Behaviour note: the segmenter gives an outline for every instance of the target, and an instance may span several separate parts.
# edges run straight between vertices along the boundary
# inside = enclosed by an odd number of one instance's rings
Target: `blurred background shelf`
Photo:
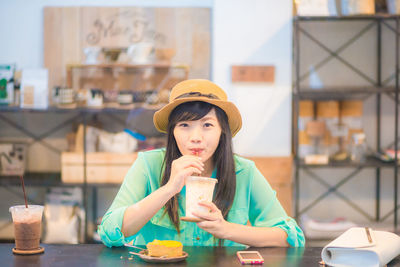
[[[373,97],[377,108],[370,111],[374,118],[373,122],[366,122],[374,125],[376,137],[372,150],[379,152],[385,150],[381,142],[383,131],[393,132],[394,150],[397,151],[398,138],[399,70],[395,67],[399,65],[399,58],[394,56],[394,52],[399,50],[398,34],[399,30],[399,15],[375,14],[377,15],[343,16],[296,16],[292,19],[294,24],[293,39],[294,64],[293,89],[293,149],[295,157],[295,215],[299,218],[333,193],[335,197],[345,202],[351,208],[367,219],[368,222],[383,223],[388,217],[393,215],[393,227],[397,228],[398,192],[397,184],[399,164],[392,162],[384,162],[373,157],[367,157],[365,162],[358,163],[348,160],[339,162],[331,161],[327,164],[306,164],[303,157],[299,152],[300,145],[305,146],[307,137],[306,124],[308,119],[312,121],[322,120],[331,121],[334,113],[332,109],[335,103],[338,108],[337,123],[341,123],[343,102],[361,102],[352,119],[361,118],[365,101]],[[361,203],[356,203],[352,195],[347,195],[340,192],[339,188],[355,177],[364,169],[372,170],[367,176],[363,175],[361,179],[374,179],[374,194],[369,197],[375,198],[375,214],[371,216]],[[393,208],[389,211],[381,211],[381,183],[383,178],[394,180],[393,193]],[[309,179],[323,187],[322,192],[316,192],[315,198],[300,204],[300,195],[303,189],[300,182]],[[393,106],[391,113],[395,118],[392,127],[383,128],[382,121],[382,95],[392,100]],[[370,49],[359,49],[350,53],[346,50],[357,42],[361,43],[363,35],[371,35],[372,45],[362,44]],[[383,41],[384,34],[393,36],[391,46],[391,55],[384,54]],[[354,53],[377,65],[365,69],[365,63],[355,61]],[[313,58],[313,63],[309,58],[311,53],[318,48],[322,51],[320,59]],[[301,108],[301,101],[303,105],[307,102],[312,103],[307,110],[307,115],[300,116]],[[383,72],[384,66],[388,66],[387,60],[391,60],[389,77]],[[333,34],[338,42],[334,44],[327,41]],[[393,170],[393,175],[382,175],[383,170]],[[317,29],[324,33],[320,36],[316,36]],[[352,130],[363,131],[359,125]],[[336,63],[340,63],[335,69],[330,67]],[[336,140],[339,147],[344,144]],[[324,136],[319,144],[326,141]],[[323,83],[325,78],[331,83]],[[373,138],[367,136],[367,141]],[[322,108],[326,112],[323,116]],[[333,139],[338,137],[328,136]],[[353,29],[350,25],[356,25]],[[345,142],[349,142],[346,136]]]

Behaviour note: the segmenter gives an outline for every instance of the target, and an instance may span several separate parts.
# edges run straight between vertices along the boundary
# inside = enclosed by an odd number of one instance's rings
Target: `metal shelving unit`
[[[30,109],[22,109],[18,107],[8,106],[0,106],[0,122],[10,126],[21,132],[25,135],[33,139],[33,143],[39,142],[47,148],[56,153],[61,154],[62,150],[49,144],[45,140],[48,136],[72,123],[83,123],[84,127],[84,136],[86,133],[86,128],[89,116],[100,114],[104,114],[108,116],[113,120],[122,123],[119,118],[112,114],[126,114],[130,111],[126,109],[111,108],[97,109],[86,108],[82,107],[74,109],[66,109],[54,107],[50,107],[46,110]],[[61,173],[57,172],[26,172],[24,175],[25,186],[30,187],[42,187],[46,188],[57,187],[78,187],[82,188],[83,207],[85,211],[85,242],[89,242],[88,231],[88,212],[90,208],[93,216],[92,221],[95,221],[97,216],[97,187],[110,188],[117,188],[121,184],[113,184],[87,183],[86,152],[86,138],[84,137],[84,144],[83,183],[64,183],[61,179]],[[40,113],[44,114],[53,113],[72,113],[71,117],[61,122],[51,129],[39,135],[33,133],[18,123],[10,119],[3,114],[7,112],[12,113]],[[17,190],[13,187],[19,187],[21,186],[19,177],[13,176],[0,176],[0,188],[3,188],[23,199],[23,195],[21,190]],[[88,206],[88,197],[91,196],[93,204],[92,207]],[[28,199],[29,203],[44,205],[39,203],[34,199]]]
[[[381,150],[381,98],[382,94],[388,95],[395,102],[394,143],[395,152],[397,151],[398,135],[399,76],[399,16],[377,14],[372,16],[322,17],[306,17],[296,16],[293,20],[293,27],[294,31],[293,44],[295,80],[293,84],[293,129],[292,140],[295,158],[295,214],[296,218],[317,204],[327,196],[333,193],[371,221],[383,221],[394,213],[394,228],[397,229],[398,219],[398,167],[397,152],[394,162],[390,163],[382,162],[374,158],[369,157],[365,163],[359,164],[347,161],[341,162],[332,162],[326,165],[309,165],[299,158],[298,151],[298,134],[299,100],[330,100],[359,99],[364,100],[372,95],[376,95],[376,121],[377,125],[376,134],[376,151]],[[300,68],[300,34],[302,34],[329,54],[315,66],[315,70],[325,65],[330,59],[335,58],[360,77],[367,81],[370,86],[356,87],[330,87],[317,89],[301,87],[301,81],[309,76],[310,72],[302,74]],[[302,27],[302,23],[317,23],[331,21],[360,21],[360,20],[368,22],[366,26],[336,50],[331,50],[309,32]],[[374,168],[376,188],[375,194],[376,204],[375,217],[371,216],[352,201],[351,196],[346,196],[336,190],[351,179],[364,168]],[[343,50],[362,36],[365,32],[370,31],[376,27],[377,46],[376,55],[377,62],[376,79],[370,77],[357,68],[340,55]],[[382,80],[382,25],[395,33],[395,43],[396,53],[394,73],[387,80]],[[381,168],[392,168],[394,172],[394,206],[392,211],[385,215],[380,215],[380,200]],[[328,189],[305,207],[300,207],[299,199],[300,191],[300,169],[304,170],[310,177]],[[334,185],[331,185],[313,171],[322,168],[353,168],[352,172]],[[396,86],[386,86],[394,78]],[[396,22],[394,28],[388,21]]]

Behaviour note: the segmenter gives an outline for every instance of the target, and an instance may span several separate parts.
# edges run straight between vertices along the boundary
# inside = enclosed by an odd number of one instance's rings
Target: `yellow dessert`
[[[154,240],[154,241],[147,244],[148,255],[150,256],[157,257],[162,257],[160,256],[169,257],[177,257],[182,256],[182,251],[183,247],[182,243],[178,241],[168,240]]]

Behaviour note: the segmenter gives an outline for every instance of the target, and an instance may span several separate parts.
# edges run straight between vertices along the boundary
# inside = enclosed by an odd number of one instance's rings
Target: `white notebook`
[[[400,254],[400,237],[394,233],[382,231],[375,231],[369,228],[358,227],[354,227],[349,229],[322,249],[321,255],[322,259],[328,266],[338,266],[342,267],[352,266],[375,267],[384,266],[397,256]]]

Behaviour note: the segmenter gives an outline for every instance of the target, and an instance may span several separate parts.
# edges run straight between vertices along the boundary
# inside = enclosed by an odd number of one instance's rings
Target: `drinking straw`
[[[195,150],[193,154],[196,156],[200,156],[198,155],[200,154],[198,150]],[[200,176],[200,174],[195,173],[191,176]]]
[[[27,199],[25,189],[23,175],[20,176],[20,177],[22,185],[23,192],[24,196],[25,204],[26,208],[28,208]]]

